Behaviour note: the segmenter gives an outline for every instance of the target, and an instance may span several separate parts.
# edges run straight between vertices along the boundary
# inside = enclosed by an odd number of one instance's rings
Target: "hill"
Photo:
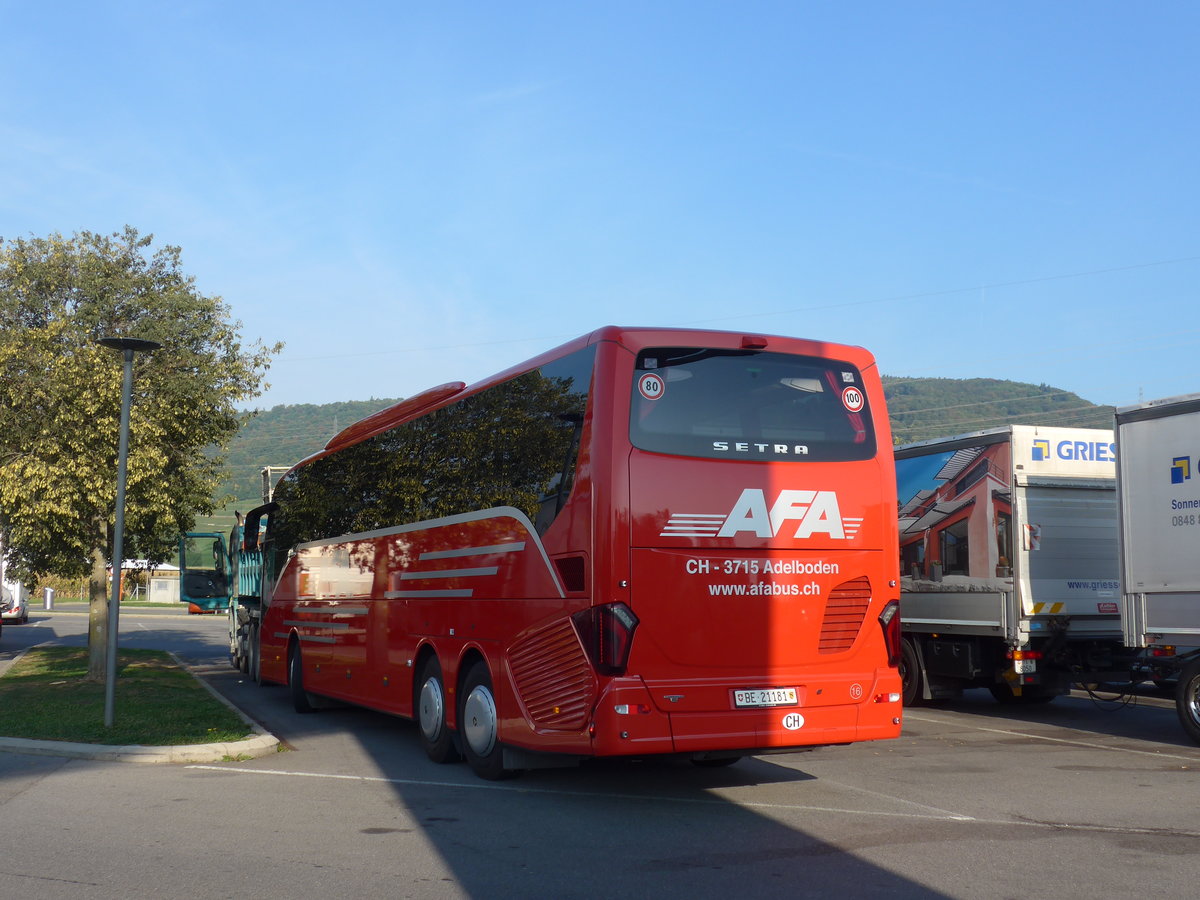
[[[883,380],[895,442],[902,443],[929,440],[1009,424],[1032,424],[1079,427],[1113,428],[1113,408],[1093,404],[1072,393],[1043,384],[1039,385],[993,379],[907,378],[884,375]]]
[[[993,379],[908,378],[885,375],[883,382],[896,443],[906,443],[974,431],[1010,423],[1112,428],[1112,408],[1094,405],[1074,394],[1048,386]],[[228,474],[219,493],[252,501],[260,495],[260,471],[265,466],[290,466],[321,449],[334,434],[356,421],[398,401],[384,398],[319,405],[283,405],[259,412],[246,423],[230,445],[226,465]]]
[[[234,438],[226,455],[226,476],[217,494],[252,500],[261,496],[261,469],[266,466],[290,466],[323,448],[327,441],[345,427],[398,401],[394,399],[373,399],[319,405],[309,404],[283,405],[255,413]],[[247,505],[243,503],[239,505],[245,511]]]

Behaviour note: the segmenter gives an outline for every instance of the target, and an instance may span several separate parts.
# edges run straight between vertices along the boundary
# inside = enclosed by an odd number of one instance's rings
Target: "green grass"
[[[86,648],[47,647],[30,650],[0,678],[0,736],[114,745],[142,745],[157,746],[236,741],[253,733],[237,714],[213,697],[195,678],[160,650],[119,650],[114,691],[113,726],[104,727],[104,683],[86,681],[88,654]]]

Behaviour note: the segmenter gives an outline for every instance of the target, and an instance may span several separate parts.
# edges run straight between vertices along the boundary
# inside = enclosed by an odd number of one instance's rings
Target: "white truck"
[[[1146,648],[1155,676],[1165,682],[1176,678],[1175,695],[1180,721],[1191,738],[1200,744],[1200,474],[1200,393],[1121,408],[1115,414],[1118,455],[1120,569],[1125,643],[1132,647]]]
[[[964,688],[987,687],[1000,703],[1041,703],[1067,692],[1075,681],[1127,685],[1135,680],[1136,653],[1123,646],[1118,567],[1115,440],[1111,430],[1012,425],[896,448],[903,629],[901,670],[905,705],[958,696]]]

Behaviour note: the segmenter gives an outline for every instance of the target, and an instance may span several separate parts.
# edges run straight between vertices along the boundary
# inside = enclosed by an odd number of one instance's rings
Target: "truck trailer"
[[[1132,647],[1145,648],[1157,680],[1175,683],[1176,706],[1182,725],[1192,739],[1200,744],[1200,556],[1197,552],[1200,535],[1200,478],[1194,469],[1200,462],[1200,393],[1119,408],[1115,415],[1118,462],[1119,529],[1121,597],[1125,642]]]
[[[1013,425],[896,447],[903,636],[901,668],[905,705],[958,697],[965,688],[985,687],[1003,703],[1041,703],[1067,692],[1076,681],[1126,686],[1136,679],[1137,654],[1122,644],[1117,536],[1116,449],[1113,433],[1108,430]]]

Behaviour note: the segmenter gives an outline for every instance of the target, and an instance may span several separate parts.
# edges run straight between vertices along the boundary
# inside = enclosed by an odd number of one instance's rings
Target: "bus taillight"
[[[621,675],[625,671],[630,653],[634,632],[639,622],[638,618],[626,604],[618,602],[580,611],[572,616],[578,634],[596,670],[602,674],[611,675]]]
[[[900,657],[901,639],[901,622],[899,613],[900,607],[898,601],[893,600],[886,605],[879,618],[883,633],[888,654],[888,665],[892,667],[898,666]]]

